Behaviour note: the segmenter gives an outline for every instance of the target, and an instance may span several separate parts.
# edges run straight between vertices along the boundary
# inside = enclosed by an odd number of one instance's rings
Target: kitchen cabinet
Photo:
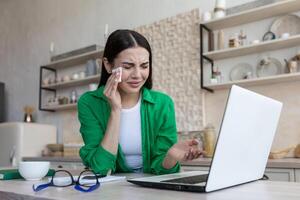
[[[295,180],[295,169],[275,168],[266,168],[265,173],[269,178],[270,180],[275,181],[283,181],[294,182]]]
[[[296,169],[295,172],[295,180],[296,182],[300,182],[300,169]]]
[[[103,51],[97,47],[96,50],[88,52],[73,56],[49,63],[40,67],[39,100],[39,110],[46,111],[56,111],[61,110],[76,109],[77,105],[76,103],[71,103],[57,104],[57,100],[55,105],[47,105],[45,98],[44,100],[45,93],[52,93],[53,98],[57,99],[58,95],[58,91],[63,90],[74,87],[87,85],[90,83],[98,83],[100,79],[100,75],[98,72],[94,75],[85,74],[82,78],[78,72],[76,78],[72,78],[71,74],[67,75],[62,70],[67,70],[74,75],[74,71],[79,70],[74,68],[84,64],[88,61],[91,60],[101,59]],[[51,74],[51,82],[45,84],[45,79],[49,78]],[[49,77],[44,77],[47,72]],[[62,80],[67,76],[67,80]],[[70,70],[71,67],[75,70]],[[64,77],[60,75],[61,73]],[[84,71],[81,72],[85,73]]]
[[[234,84],[242,86],[247,86],[267,84],[271,84],[273,83],[299,81],[300,79],[300,73],[298,72],[290,74],[281,74],[263,77],[230,81],[223,83],[204,83],[204,67],[206,62],[210,63],[211,73],[213,73],[214,67],[214,61],[217,60],[232,58],[261,52],[272,51],[280,49],[298,46],[300,41],[300,35],[295,35],[285,39],[276,39],[255,44],[243,45],[245,46],[216,50],[212,50],[213,38],[213,31],[216,30],[238,26],[272,17],[290,13],[300,10],[300,0],[286,0],[284,1],[280,1],[253,9],[248,10],[235,14],[229,15],[223,18],[211,20],[200,24],[200,54],[201,88],[213,92],[214,90],[230,88]],[[204,53],[204,34],[205,30],[208,34],[208,43],[210,47],[209,51]]]
[[[279,181],[296,182],[300,182],[300,169],[288,168],[266,168],[265,173],[269,178],[269,180],[274,181]],[[209,171],[209,167],[207,166],[185,166],[183,165],[181,169],[183,171]]]

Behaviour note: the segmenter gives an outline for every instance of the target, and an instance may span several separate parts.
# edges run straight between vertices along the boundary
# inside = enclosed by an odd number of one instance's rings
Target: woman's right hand
[[[112,112],[113,111],[120,111],[122,107],[121,102],[121,98],[120,94],[118,90],[118,79],[120,75],[119,71],[114,73],[112,73],[110,77],[108,79],[104,89],[104,94],[107,98],[110,104]]]

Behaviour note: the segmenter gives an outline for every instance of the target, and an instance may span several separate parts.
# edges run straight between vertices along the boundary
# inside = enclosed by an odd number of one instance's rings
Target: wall
[[[123,1],[113,0],[109,1],[99,0],[54,0],[50,1],[30,0],[2,0],[0,3],[0,81],[6,82],[6,93],[7,97],[6,102],[7,121],[23,121],[23,113],[22,109],[25,104],[34,105],[37,109],[38,100],[39,66],[49,62],[49,45],[52,40],[55,44],[56,54],[92,44],[103,44],[104,25],[109,23],[110,31],[120,28],[135,28],[158,21],[165,18],[197,8],[205,11],[213,9],[213,1],[186,0],[166,0],[162,1],[158,0],[131,0]],[[63,140],[63,134],[77,142],[79,125],[77,119],[76,112],[64,112],[50,113],[37,111],[35,117],[36,121],[43,123],[57,124],[59,133],[59,143]],[[250,0],[231,0],[227,2],[228,7],[248,2]],[[210,106],[206,106],[209,111]]]
[[[173,99],[175,104],[177,127],[178,131],[194,131],[203,129],[203,109],[202,101],[203,97],[200,87],[199,50],[199,28],[196,23],[199,23],[199,12],[197,8],[195,10],[164,19],[148,25],[136,28],[136,30],[147,37],[153,50],[153,66],[154,88],[158,90],[163,91],[170,95]]]

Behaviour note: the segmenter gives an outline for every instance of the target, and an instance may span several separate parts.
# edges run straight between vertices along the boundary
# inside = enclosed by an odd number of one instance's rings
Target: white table
[[[300,200],[300,183],[288,182],[258,181],[218,191],[210,193],[196,193],[154,189],[137,186],[127,182],[125,180],[116,182],[104,183],[97,190],[90,193],[83,193],[76,190],[71,186],[66,188],[58,188],[50,187],[42,191],[35,193],[31,187],[34,182],[30,181],[15,180],[13,181],[0,181],[0,200],[7,199],[52,199],[97,200],[112,200],[116,199],[125,200],[153,200],[157,199],[162,200],[175,200],[180,199],[199,200],[203,199],[208,200],[212,200],[216,199],[221,200],[241,200],[239,199],[248,200],[252,199],[259,200],[264,200],[268,199],[277,200]],[[131,178],[133,174],[117,174],[120,175],[125,175]]]

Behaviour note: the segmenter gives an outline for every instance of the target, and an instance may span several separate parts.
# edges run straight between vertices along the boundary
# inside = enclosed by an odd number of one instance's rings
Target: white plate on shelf
[[[268,62],[265,64],[262,63],[261,60],[258,61],[256,70],[257,74],[257,77],[263,77],[272,76],[284,73],[282,68],[283,68],[281,63],[278,59],[271,57],[268,58]]]
[[[235,66],[234,66],[230,72],[230,80],[233,81],[239,80],[246,79],[247,74],[248,74],[250,71],[253,76],[254,73],[253,66],[247,63],[240,63]]]
[[[274,20],[275,21],[271,24],[270,31],[273,32],[276,36],[276,38],[280,38],[283,33],[289,33],[290,35],[291,36],[300,34],[300,17],[297,17],[299,16],[293,14],[289,14],[278,18]]]

